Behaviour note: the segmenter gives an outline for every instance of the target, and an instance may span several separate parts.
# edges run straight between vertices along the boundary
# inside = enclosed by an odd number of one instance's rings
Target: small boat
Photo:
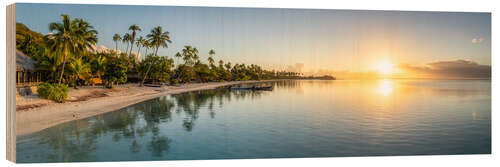
[[[229,86],[228,88],[231,90],[254,90],[252,91],[258,90],[267,91],[271,91],[273,90],[273,86],[259,86],[243,87],[237,87]]]
[[[257,90],[272,91],[273,90],[273,86],[267,86],[265,87],[256,87],[253,89]]]

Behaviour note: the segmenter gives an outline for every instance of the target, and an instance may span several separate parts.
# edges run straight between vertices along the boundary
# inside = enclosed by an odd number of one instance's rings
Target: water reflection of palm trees
[[[273,86],[277,87],[275,88],[288,89],[293,89],[297,87],[301,87],[303,83],[304,82],[302,82],[298,80],[280,80],[282,81],[278,81],[272,82]],[[312,80],[308,82],[315,83],[318,81],[314,81]],[[306,82],[309,80],[305,80]]]
[[[62,126],[55,128],[50,128],[44,131],[39,142],[39,145],[46,144],[54,151],[48,152],[43,156],[47,156],[47,160],[50,162],[60,161],[65,162],[75,161],[79,161],[82,159],[91,159],[95,157],[91,154],[96,150],[96,141],[97,137],[88,131],[81,131],[80,129],[85,128],[81,126],[82,122],[80,121],[75,121],[75,123],[66,126]],[[88,126],[87,124],[82,126]]]
[[[151,141],[149,142],[148,147],[148,151],[151,152],[153,156],[158,157],[162,157],[164,152],[166,154],[168,153],[170,149],[170,145],[172,140],[167,137],[163,136],[153,136]]]
[[[40,132],[40,140],[39,144],[47,144],[51,150],[46,152],[45,156],[49,162],[60,162],[91,161],[96,158],[93,154],[96,151],[98,139],[107,136],[111,136],[113,142],[119,142],[124,138],[130,140],[129,150],[134,153],[138,153],[144,148],[137,142],[139,137],[144,137],[146,134],[151,133],[151,140],[147,146],[147,150],[155,156],[161,156],[169,150],[171,139],[165,136],[162,136],[159,132],[158,124],[162,122],[168,122],[171,118],[171,110],[174,106],[173,103],[165,98],[159,98],[132,106],[115,112],[108,113],[91,118],[71,122],[58,126]],[[136,124],[142,118],[145,122],[144,126]]]
[[[147,150],[152,153],[153,156],[162,158],[164,151],[166,155],[170,149],[171,139],[161,134],[158,126],[159,124],[171,121],[171,111],[175,105],[171,101],[164,97],[161,98],[155,99],[142,103],[139,105],[134,105],[138,108],[134,108],[142,117],[145,121],[146,125],[142,127],[137,129],[137,131],[140,136],[144,136],[145,133],[149,132],[153,135],[147,146]],[[135,153],[139,152],[141,150],[141,146],[134,140],[132,144],[129,147],[130,150]]]
[[[182,128],[188,132],[194,131],[196,121],[200,116],[200,112],[206,112],[210,118],[215,118],[218,108],[222,108],[225,102],[259,98],[265,93],[271,92],[253,91],[232,91],[224,89],[213,90],[197,91],[167,96],[143,102],[120,110],[81,120],[71,122],[45,130],[34,135],[41,135],[40,144],[46,144],[52,149],[43,155],[49,161],[91,161],[96,159],[95,153],[99,143],[107,138],[111,139],[110,141],[122,144],[128,143],[128,150],[132,153],[137,153],[145,151],[151,153],[153,157],[161,157],[167,155],[171,147],[172,139],[168,138],[165,133],[161,133],[160,126],[172,121],[172,110],[182,115]],[[290,86],[290,82],[286,83],[276,82],[276,87],[285,87]],[[143,145],[143,140],[149,140]],[[292,87],[297,86],[292,83]]]
[[[211,118],[214,118],[216,114],[216,109],[215,111],[214,106],[217,101],[219,106],[221,109],[225,102],[230,102],[233,100],[256,99],[260,98],[263,94],[271,92],[259,91],[232,91],[225,89],[215,89],[217,90],[212,90],[196,91],[172,95],[171,96],[175,102],[176,106],[176,112],[178,113],[183,112],[185,115],[182,126],[187,131],[192,131],[195,126],[195,121],[198,119],[200,110],[204,105],[208,111]],[[255,85],[268,85],[270,84],[278,88],[284,88],[291,89],[300,86],[300,82],[292,80],[286,80],[282,81],[275,81],[267,83],[259,83]]]
[[[225,101],[238,100],[242,100],[246,98],[255,98],[260,96],[262,92],[258,91],[231,91],[223,89],[216,90],[197,91],[179,94],[171,95],[171,97],[175,100],[176,108],[177,113],[183,112],[185,115],[182,126],[187,131],[192,131],[195,125],[195,121],[198,119],[201,107],[205,106],[209,113],[208,113],[211,118],[214,118],[216,114],[216,110],[214,108],[215,101],[218,101],[219,106],[223,105]]]

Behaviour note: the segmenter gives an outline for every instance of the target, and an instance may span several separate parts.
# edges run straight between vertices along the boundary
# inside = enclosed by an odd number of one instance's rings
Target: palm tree
[[[216,54],[215,53],[214,49],[211,49],[208,54],[210,55],[208,59],[209,63],[210,63],[211,67],[214,67],[214,62],[215,62],[213,58],[211,57]]]
[[[186,65],[192,65],[197,62],[199,57],[198,54],[198,49],[195,47],[189,46],[191,45],[187,45],[183,47],[185,48],[183,49],[182,50],[182,54],[179,53],[182,57],[185,62]]]
[[[193,58],[195,63],[198,64],[200,63],[199,59],[198,50],[196,47],[194,47],[192,53],[193,51],[192,56]]]
[[[118,48],[117,50],[118,45],[118,41],[121,41],[122,39],[120,35],[118,34],[114,34],[113,39],[113,40],[115,43],[115,51],[117,55],[118,53]]]
[[[37,42],[35,37],[30,33],[25,33],[27,34],[22,35],[22,38],[18,39],[16,39],[16,48],[20,50],[27,55],[34,55],[36,51]],[[17,34],[16,37],[17,38]]]
[[[137,40],[136,43],[137,48],[138,46],[138,51],[136,57],[139,58],[138,55],[139,57],[140,51],[142,46],[144,46],[146,40],[142,37],[144,36],[140,36]]]
[[[77,35],[79,42],[80,51],[82,51],[82,54],[77,57],[82,57],[82,56],[87,54],[88,50],[94,50],[96,42],[98,41],[97,36],[98,32],[87,22],[82,19],[76,19],[77,21]]]
[[[122,42],[127,43],[127,47],[125,53],[128,53],[129,45],[131,43],[129,43],[131,40],[131,35],[129,33],[125,33],[122,39]]]
[[[131,43],[131,46],[129,54],[130,55],[133,49],[133,46],[135,42],[136,32],[137,31],[142,31],[139,26],[138,26],[135,24],[131,25],[129,28],[129,30],[132,31],[130,43]]]
[[[90,65],[82,61],[82,58],[76,58],[76,59],[70,62],[69,64],[69,68],[72,76],[75,80],[74,88],[77,88],[78,80],[86,80],[89,75],[91,71]]]
[[[92,65],[98,77],[98,78],[102,79],[100,78],[104,75],[105,69],[105,64],[107,59],[106,58],[104,55],[98,55],[93,59],[92,60]]]
[[[218,64],[219,62],[219,67],[222,68],[223,68],[224,62],[223,60],[219,60]]]
[[[151,33],[147,35],[147,37],[150,43],[155,49],[155,56],[157,56],[157,53],[160,46],[164,48],[168,48],[168,44],[166,43],[172,43],[172,41],[170,39],[169,32],[167,31],[163,32],[161,26],[157,26],[151,30]]]
[[[149,41],[148,40],[144,40],[142,45],[143,45],[144,48],[145,46],[145,56],[147,56],[149,48],[151,47]]]
[[[215,49],[211,49],[208,54],[211,56],[212,56],[216,54],[214,50]]]
[[[60,52],[54,52],[50,51],[47,47],[47,49],[41,49],[37,55],[42,55],[44,56],[40,56],[40,59],[36,61],[38,63],[36,65],[37,69],[50,72],[50,75],[48,76],[52,81],[56,81],[57,79],[57,73],[58,67],[60,67],[62,63],[62,54],[61,56]]]
[[[178,59],[183,57],[181,53],[178,52],[173,56],[177,58],[177,61]]]
[[[150,34],[147,35],[147,37],[151,46],[155,48],[155,54],[153,55],[157,56],[157,53],[160,46],[164,48],[168,48],[168,44],[166,43],[170,43],[172,42],[170,39],[169,32],[167,31],[163,32],[162,28],[161,26],[157,26],[151,30]],[[140,86],[143,86],[145,79],[149,72],[151,68],[151,67],[154,63],[155,62],[151,62],[144,76],[143,75],[143,79],[141,82]]]
[[[232,66],[233,65],[229,62],[228,62],[224,65],[226,69],[226,70],[230,71]]]
[[[80,19],[70,20],[69,15],[63,14],[62,17],[62,22],[54,22],[49,24],[49,30],[52,32],[46,36],[47,46],[53,51],[61,53],[63,57],[61,72],[58,83],[61,84],[64,73],[65,66],[68,56],[73,55],[91,48],[97,41],[96,35],[97,31],[93,30],[92,26]]]
[[[209,64],[212,66],[213,66],[215,61],[212,57],[208,57]]]

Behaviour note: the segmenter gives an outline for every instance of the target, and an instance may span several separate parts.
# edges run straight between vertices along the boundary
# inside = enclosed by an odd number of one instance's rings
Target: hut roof
[[[29,57],[25,55],[25,54],[18,50],[16,50],[16,69],[27,70],[35,70],[35,61],[33,60]]]

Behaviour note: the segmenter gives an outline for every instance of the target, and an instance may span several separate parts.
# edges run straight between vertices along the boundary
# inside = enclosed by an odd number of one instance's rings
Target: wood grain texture
[[[15,50],[16,16],[16,4],[12,4],[7,6],[6,15],[6,32],[7,45],[6,49],[7,53],[6,54],[7,61],[6,63],[7,70],[6,68],[7,75],[6,82],[7,80],[6,89],[7,108],[6,111],[6,128],[7,126],[6,133],[6,159],[13,162],[16,162],[16,135],[15,131],[16,123],[16,111],[15,104],[16,100],[15,75],[15,62],[16,64],[15,55]]]

